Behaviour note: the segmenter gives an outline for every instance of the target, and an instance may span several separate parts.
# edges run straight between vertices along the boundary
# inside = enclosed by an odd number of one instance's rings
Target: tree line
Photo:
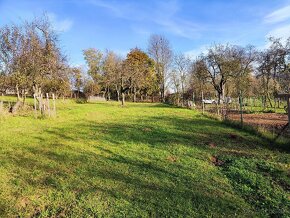
[[[19,101],[25,101],[26,95],[34,95],[39,100],[44,93],[53,93],[59,96],[70,96],[74,89],[77,97],[86,97],[100,95],[109,100],[113,99],[119,101],[124,105],[126,100],[133,101],[151,101],[170,102],[179,105],[186,105],[187,101],[200,98],[202,93],[209,98],[216,98],[219,104],[223,103],[227,96],[236,97],[240,95],[249,96],[264,96],[265,103],[272,106],[274,95],[279,92],[290,92],[290,39],[284,40],[277,38],[270,38],[266,49],[260,50],[250,45],[245,47],[228,44],[214,44],[193,60],[184,54],[175,52],[166,36],[154,34],[150,36],[146,51],[137,47],[130,50],[125,58],[110,50],[102,51],[96,48],[83,49],[83,55],[86,62],[86,68],[70,66],[65,55],[61,49],[58,36],[54,30],[46,15],[42,19],[36,18],[30,22],[26,21],[18,25],[12,24],[0,28],[0,93],[12,92],[16,94]]]

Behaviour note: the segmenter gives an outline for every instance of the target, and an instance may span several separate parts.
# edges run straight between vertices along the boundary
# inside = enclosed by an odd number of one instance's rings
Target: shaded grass
[[[1,127],[0,132],[0,213],[4,216],[33,216],[48,217],[55,216],[78,217],[112,216],[117,217],[218,217],[289,216],[289,152],[269,147],[269,143],[251,132],[233,128],[221,122],[201,116],[198,112],[168,106],[161,104],[128,104],[124,109],[115,103],[78,104],[68,101],[64,103],[58,102],[58,117],[54,119],[35,119],[31,117],[8,117],[0,122]],[[219,158],[225,163],[218,168],[211,162],[212,156]]]

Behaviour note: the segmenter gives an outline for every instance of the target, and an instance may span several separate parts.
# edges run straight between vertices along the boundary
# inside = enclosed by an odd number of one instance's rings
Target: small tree
[[[232,76],[233,78],[235,72],[237,68],[237,63],[234,56],[233,51],[233,47],[228,45],[216,45],[211,48],[208,51],[207,55],[202,57],[203,64],[200,66],[204,66],[206,68],[202,70],[206,70],[208,77],[210,80],[213,87],[216,91],[218,95],[218,104],[220,104],[222,99],[224,97],[225,85]]]

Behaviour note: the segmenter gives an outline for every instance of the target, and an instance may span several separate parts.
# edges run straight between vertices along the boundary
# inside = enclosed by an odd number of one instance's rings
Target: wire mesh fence
[[[233,121],[242,125],[248,125],[259,129],[259,130],[271,132],[274,134],[280,134],[281,131],[284,131],[288,124],[288,114],[287,99],[271,99],[271,103],[263,97],[253,97],[251,98],[230,98],[218,104],[216,100],[208,99],[201,99],[196,101],[196,107],[204,112],[212,114],[219,117],[223,120]],[[289,127],[285,132],[286,135],[289,135]]]

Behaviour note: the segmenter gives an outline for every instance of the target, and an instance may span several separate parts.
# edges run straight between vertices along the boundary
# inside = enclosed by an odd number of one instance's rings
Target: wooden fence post
[[[50,112],[50,108],[49,95],[50,94],[46,93],[46,99],[47,105],[47,109],[49,117],[50,117],[51,113]]]
[[[36,117],[37,111],[37,105],[36,96],[37,95],[33,94],[34,100],[34,111]]]
[[[53,106],[54,116],[56,116],[56,107],[55,100],[55,96],[56,95],[52,94],[53,102]]]
[[[192,102],[192,107],[195,107],[195,95],[193,91],[192,93],[192,100],[193,104]]]
[[[0,115],[4,110],[3,97],[4,96],[2,92],[1,96],[2,96],[0,100]]]
[[[287,101],[288,113],[288,127],[290,124],[290,94],[287,99],[286,97]]]
[[[204,114],[205,107],[204,103],[204,99],[203,90],[201,94],[202,94],[202,114]]]

